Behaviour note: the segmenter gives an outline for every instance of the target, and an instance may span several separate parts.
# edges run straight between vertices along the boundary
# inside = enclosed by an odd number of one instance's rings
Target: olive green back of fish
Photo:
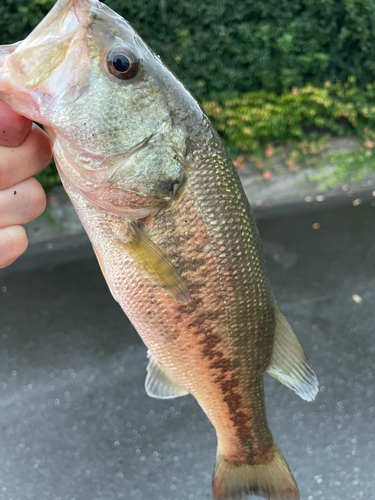
[[[266,369],[271,358],[275,327],[274,301],[265,266],[259,233],[249,204],[236,171],[221,143],[217,139],[216,133],[211,133],[204,142],[197,142],[193,151],[194,161],[190,176],[189,187],[196,200],[196,209],[201,215],[210,235],[210,241],[214,251],[218,274],[220,275],[222,292],[225,297],[225,313],[227,321],[227,334],[229,339],[231,367],[238,375],[245,386],[251,384],[256,374],[263,373]]]

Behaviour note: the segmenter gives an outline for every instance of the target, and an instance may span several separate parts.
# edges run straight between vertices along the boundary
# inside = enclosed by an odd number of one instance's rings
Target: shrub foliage
[[[375,144],[372,130],[375,130],[375,77],[375,0],[146,0],[106,0],[109,6],[123,15],[201,101],[228,145],[248,151],[259,150],[269,141],[279,142],[285,140],[311,140],[326,133],[333,135],[356,134],[364,138],[372,148]],[[12,43],[25,37],[53,6],[55,0],[0,0],[0,44]],[[53,170],[46,175],[45,186],[54,181],[56,175]]]
[[[294,87],[290,91],[286,90],[279,95],[272,92],[260,91],[245,93],[239,97],[223,101],[208,101],[203,103],[206,111],[226,141],[227,145],[236,146],[245,151],[255,151],[270,141],[280,142],[292,139],[299,141],[309,139],[315,139],[323,134],[339,136],[354,134],[368,140],[374,140],[375,128],[375,85],[369,83],[364,91],[355,86],[355,78],[350,78],[346,84],[326,82],[323,88],[317,88],[309,84],[302,88]]]
[[[200,98],[213,99],[261,89],[279,92],[292,86],[302,87],[308,82],[320,87],[327,80],[334,82],[346,82],[349,76],[354,76],[361,88],[375,80],[375,0],[173,0],[148,0],[144,3],[137,0],[105,0],[108,4],[127,19],[148,43],[176,73],[193,93]],[[22,39],[53,5],[54,0],[2,0],[0,4],[0,43],[9,43]]]

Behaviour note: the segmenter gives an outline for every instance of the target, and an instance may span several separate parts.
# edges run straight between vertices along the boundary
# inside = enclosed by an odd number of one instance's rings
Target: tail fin
[[[237,465],[227,460],[220,452],[218,455],[214,473],[213,484],[213,496],[214,500],[238,500],[245,499],[250,495],[257,495],[263,497],[268,500],[299,500],[300,498],[297,485],[288,466],[276,444],[274,444],[274,455],[272,461],[265,464],[253,465],[241,464],[243,465]]]

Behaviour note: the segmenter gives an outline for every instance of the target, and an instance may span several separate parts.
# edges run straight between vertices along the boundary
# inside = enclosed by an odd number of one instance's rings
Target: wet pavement
[[[146,350],[135,331],[109,293],[95,261],[88,250],[81,254],[81,260],[45,268],[13,273],[11,268],[0,273],[0,500],[209,500],[211,496],[211,477],[216,451],[215,432],[192,396],[165,401],[147,398],[144,389]],[[295,476],[304,500],[348,500],[373,498],[375,472],[375,206],[361,204],[322,211],[297,214],[293,212],[260,220],[259,225],[274,291],[280,305],[292,325],[314,366],[322,388],[315,402],[307,403],[266,375],[266,405],[270,427]]]

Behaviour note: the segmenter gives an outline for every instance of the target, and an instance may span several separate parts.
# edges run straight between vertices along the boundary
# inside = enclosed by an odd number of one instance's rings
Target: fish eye
[[[107,58],[107,62],[108,68],[111,74],[122,80],[129,80],[133,78],[137,75],[139,68],[139,63],[135,55],[130,51],[124,48],[118,47],[114,47],[108,54]]]

